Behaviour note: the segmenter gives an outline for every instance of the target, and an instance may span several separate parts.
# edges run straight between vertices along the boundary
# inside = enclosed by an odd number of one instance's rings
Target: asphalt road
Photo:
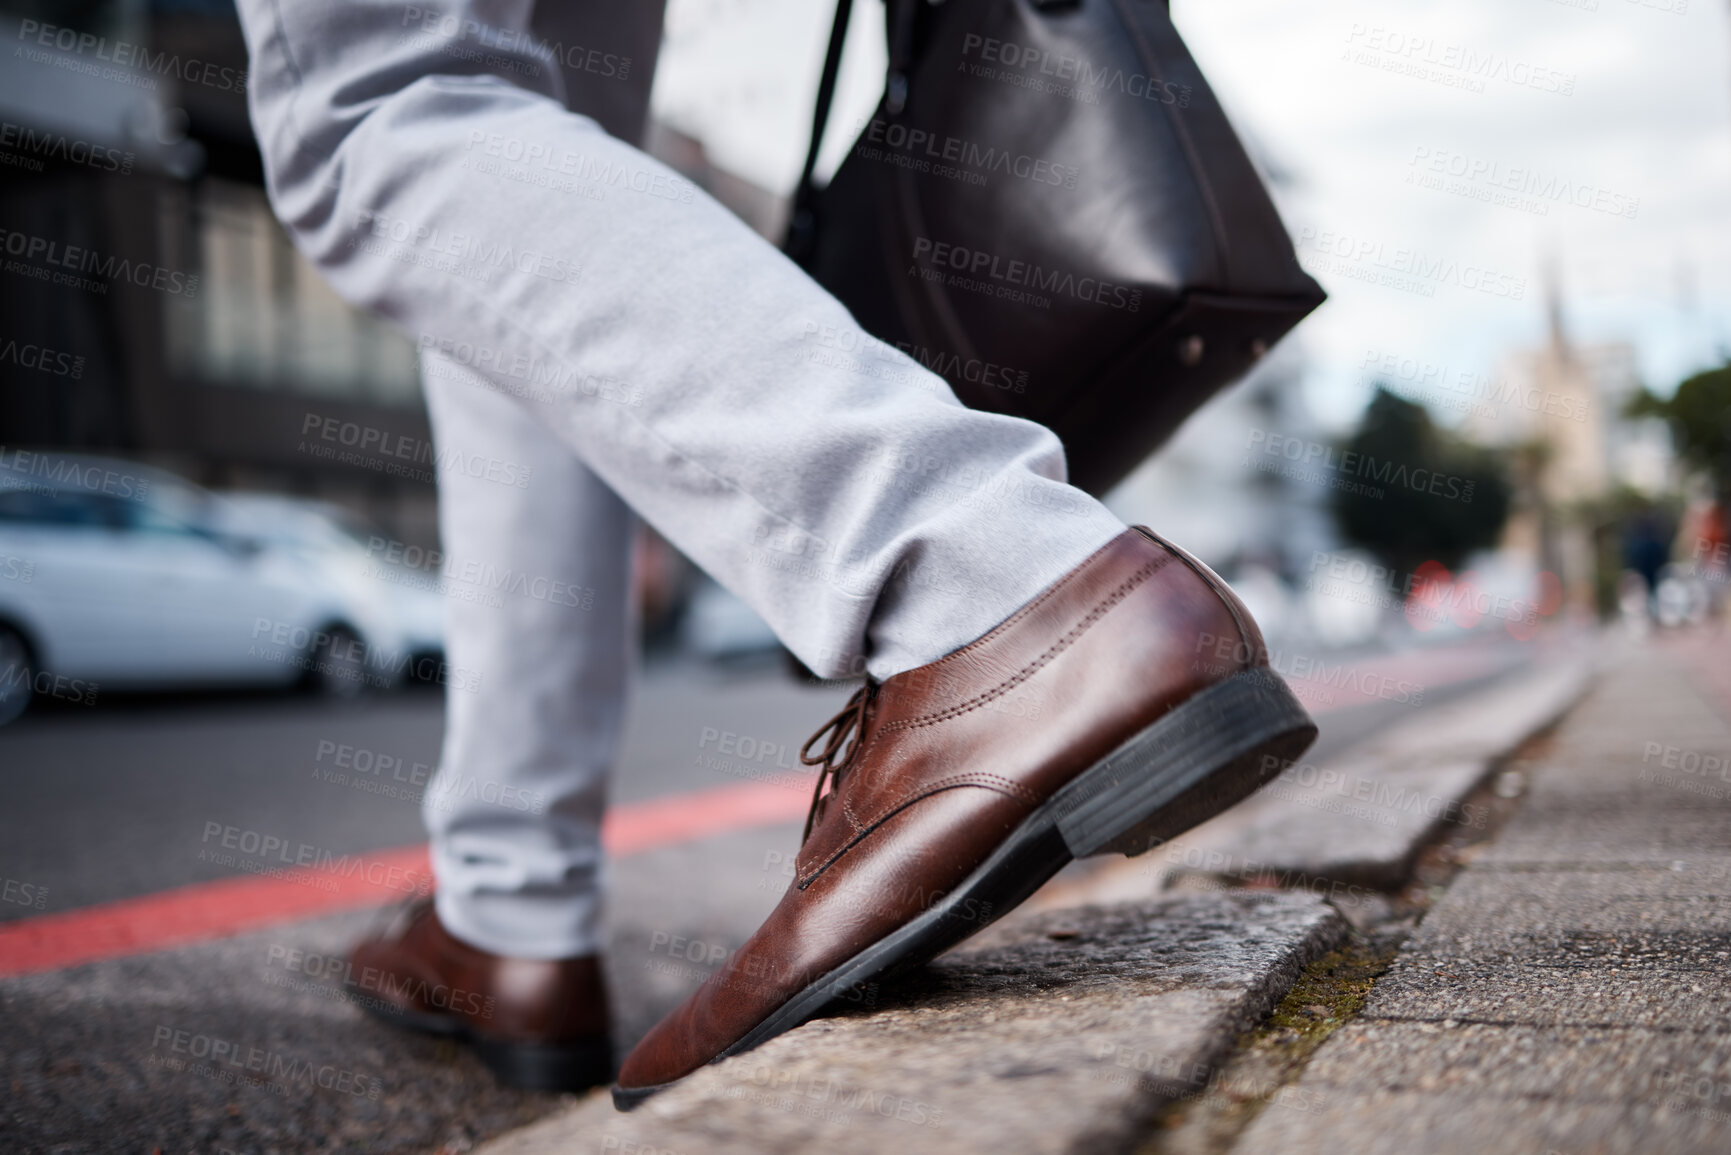
[[[7,798],[0,810],[0,874],[48,890],[47,910],[64,910],[222,877],[235,871],[199,859],[208,822],[256,830],[343,856],[425,841],[416,794],[437,765],[443,714],[439,693],[417,690],[347,704],[295,696],[207,696],[124,701],[32,714],[0,732],[0,772]],[[797,764],[798,744],[846,699],[846,689],[799,686],[771,666],[731,670],[694,664],[651,668],[635,703],[613,797],[625,803],[740,781],[699,766],[706,729],[749,736],[784,748],[764,765]],[[349,779],[396,787],[399,796],[361,791],[319,776],[340,767]],[[41,911],[0,903],[0,921]]]

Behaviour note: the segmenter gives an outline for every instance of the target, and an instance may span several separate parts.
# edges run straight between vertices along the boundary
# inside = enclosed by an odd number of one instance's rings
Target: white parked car
[[[224,493],[219,500],[219,521],[233,536],[292,553],[315,570],[354,609],[353,618],[369,623],[372,636],[417,659],[403,674],[427,681],[433,677],[424,660],[439,661],[443,655],[445,597],[438,593],[438,575],[388,561],[383,551],[369,547],[369,529],[349,512],[331,503],[277,495]]]
[[[306,685],[340,697],[397,684],[434,640],[410,630],[400,604],[416,591],[360,576],[353,560],[365,547],[308,544],[306,523],[287,517],[287,510],[227,501],[165,472],[118,460],[15,452],[0,474],[0,724],[17,716],[36,693],[83,701],[103,690],[235,685]]]

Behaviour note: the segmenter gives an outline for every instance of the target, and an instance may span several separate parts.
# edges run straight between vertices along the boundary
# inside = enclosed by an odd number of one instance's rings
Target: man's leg
[[[612,1049],[601,950],[600,828],[609,773],[619,744],[631,648],[630,541],[634,520],[622,502],[524,409],[469,371],[429,354],[421,367],[437,452],[447,657],[446,732],[439,773],[427,787],[423,808],[437,885],[433,905],[416,904],[391,927],[356,944],[349,959],[356,973],[376,976],[361,1006],[396,1024],[462,1037],[502,1082],[529,1089],[574,1092],[609,1079]]]
[[[302,248],[344,296],[397,320],[426,350],[443,353],[518,398],[644,518],[764,616],[799,657],[820,674],[858,672],[862,661],[879,678],[928,662],[983,634],[1123,529],[1100,504],[1064,484],[1062,449],[1052,433],[1027,421],[963,409],[943,382],[897,351],[856,333],[848,311],[699,189],[561,106],[563,80],[528,43],[525,0],[457,3],[411,8],[378,0],[241,0],[252,65],[248,88],[274,206]],[[639,67],[603,45],[584,45],[583,65],[597,75]]]
[[[462,367],[432,355],[423,362],[423,380],[438,452],[439,514],[447,595],[447,662],[453,674],[447,692],[446,732],[440,772],[427,791],[423,814],[431,837],[438,917],[448,931],[481,950],[518,958],[557,959],[600,952],[600,828],[607,783],[620,740],[632,640],[629,588],[632,517],[622,501],[523,408]]]
[[[523,406],[454,362],[428,351],[422,358],[423,384],[437,442],[449,673],[444,752],[423,806],[437,886],[434,907],[410,910],[397,927],[355,945],[351,960],[360,972],[387,976],[372,1007],[388,1019],[465,1036],[496,1075],[511,1085],[554,1091],[578,1090],[611,1077],[612,1059],[607,1000],[601,967],[601,824],[606,782],[618,748],[630,654],[629,551],[633,520],[620,500]],[[660,5],[645,0],[622,7],[542,2],[535,12],[534,35],[557,48],[568,102],[623,140],[641,137],[661,20]],[[588,68],[600,43],[636,65],[623,80]]]

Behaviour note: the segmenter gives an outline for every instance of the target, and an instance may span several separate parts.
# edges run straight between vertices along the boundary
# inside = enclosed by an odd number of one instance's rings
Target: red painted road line
[[[284,869],[280,874],[228,878],[0,925],[0,976],[54,969],[225,937],[283,922],[361,907],[386,905],[414,892],[428,876],[427,847],[420,845],[353,856],[343,864],[358,863],[357,873],[345,876],[312,869]]]
[[[0,977],[161,950],[340,911],[386,905],[426,887],[430,877],[425,844],[349,856],[333,870],[287,867],[275,873],[223,879],[0,925]],[[807,811],[808,795],[783,783],[753,782],[701,790],[610,808],[603,825],[603,845],[609,854],[618,857],[729,832],[799,820]],[[1480,676],[1508,664],[1507,651],[1463,649],[1467,652],[1435,651],[1373,657],[1354,664],[1341,676],[1319,666],[1313,678],[1298,670],[1286,671],[1297,693],[1314,715],[1388,699],[1409,681],[1424,690]]]
[[[706,789],[610,808],[603,823],[603,844],[609,855],[622,856],[732,831],[803,820],[810,805],[810,783],[752,782]]]
[[[426,888],[431,880],[425,844],[348,856],[330,869],[284,867],[280,872],[223,879],[0,925],[0,977],[161,950],[340,911],[391,904]],[[603,845],[611,855],[622,856],[722,833],[798,820],[804,816],[810,800],[804,792],[772,783],[743,783],[612,807],[603,825]]]

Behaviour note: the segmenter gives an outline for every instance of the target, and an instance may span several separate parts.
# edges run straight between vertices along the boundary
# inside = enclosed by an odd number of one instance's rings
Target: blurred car
[[[366,551],[357,541],[343,547],[284,508],[230,502],[164,471],[105,458],[14,453],[10,468],[0,473],[0,723],[18,716],[36,693],[83,700],[101,689],[300,685],[343,698],[399,683],[428,637],[411,630],[401,604],[412,590],[360,575]]]
[[[445,598],[437,591],[439,576],[414,567],[392,563],[369,544],[370,529],[351,512],[331,503],[269,494],[224,493],[216,506],[219,523],[232,535],[293,553],[304,563],[315,568],[355,609],[355,618],[369,620],[373,635],[414,658],[403,672],[411,678],[426,680],[429,661],[435,664],[443,658]]]

